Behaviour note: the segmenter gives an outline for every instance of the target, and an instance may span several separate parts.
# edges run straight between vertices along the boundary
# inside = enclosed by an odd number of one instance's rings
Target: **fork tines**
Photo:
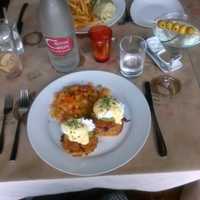
[[[18,98],[18,103],[20,107],[25,107],[29,106],[30,101],[30,97],[29,92],[26,88],[26,90],[20,90],[19,99]]]

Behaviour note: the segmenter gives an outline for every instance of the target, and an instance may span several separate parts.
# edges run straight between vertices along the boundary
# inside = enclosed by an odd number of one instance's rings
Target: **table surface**
[[[182,69],[169,74],[181,80],[182,90],[178,95],[169,100],[164,100],[155,104],[157,114],[160,126],[163,132],[168,148],[168,156],[164,158],[159,157],[156,151],[152,129],[148,139],[143,148],[134,159],[124,166],[106,175],[121,175],[170,172],[180,172],[200,170],[200,142],[199,135],[200,125],[199,121],[200,111],[200,94],[193,58],[195,54],[195,63],[200,62],[198,55],[199,47],[193,49],[189,52],[185,50],[183,58],[184,67]],[[0,182],[9,181],[49,179],[64,178],[73,178],[73,176],[63,173],[49,166],[37,156],[30,144],[27,137],[25,126],[22,129],[17,160],[15,161],[9,161],[9,156],[14,137],[14,132],[16,124],[15,119],[10,115],[8,119],[6,127],[5,148],[3,153],[0,157]],[[22,58],[24,69],[22,74],[19,78],[12,80],[7,80],[4,74],[0,72],[0,83],[1,87],[0,94],[0,100],[2,106],[4,96],[8,92],[14,95],[22,88],[28,88],[32,91],[39,92],[52,81],[64,74],[57,74],[49,63],[46,49],[42,46],[30,47],[25,45],[25,53]],[[130,34],[134,34],[146,37],[151,34],[148,29],[141,28],[132,23],[128,23],[123,25],[117,25],[113,27],[114,36],[118,39],[113,45],[113,50],[111,58],[107,63],[96,63],[92,57],[89,46],[89,39],[84,36],[78,37],[82,58],[81,65],[77,68],[77,71],[90,69],[95,69],[108,71],[119,74],[119,70],[117,42],[125,33]],[[23,35],[29,32],[39,30],[37,16],[37,1],[31,1],[24,18],[24,27]],[[153,63],[148,57],[146,57],[144,71],[143,75],[135,79],[130,80],[141,89],[144,81],[149,80],[163,73]],[[10,19],[15,19],[17,11],[21,7],[23,0],[18,1],[13,1],[9,9]]]

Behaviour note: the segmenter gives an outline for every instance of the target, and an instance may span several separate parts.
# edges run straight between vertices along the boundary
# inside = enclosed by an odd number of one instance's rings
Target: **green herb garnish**
[[[68,120],[66,123],[66,125],[74,129],[81,128],[83,126],[78,119],[70,119],[72,120]]]
[[[107,97],[103,97],[101,100],[100,104],[100,108],[108,110],[112,105],[116,105],[115,99],[114,99],[110,96],[105,96]]]

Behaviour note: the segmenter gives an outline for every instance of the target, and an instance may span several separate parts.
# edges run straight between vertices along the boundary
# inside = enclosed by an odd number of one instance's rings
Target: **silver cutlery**
[[[162,133],[157,120],[156,114],[154,108],[152,95],[150,82],[146,81],[144,85],[145,89],[145,95],[149,105],[151,111],[153,122],[153,126],[154,128],[156,141],[157,149],[158,152],[161,157],[167,156],[167,149]]]
[[[5,123],[7,114],[11,112],[13,108],[13,99],[11,95],[6,95],[4,102],[4,107],[3,114],[2,125],[0,135],[0,153],[4,152],[3,151],[4,144],[5,132],[4,134],[5,130]]]
[[[19,16],[17,22],[17,29],[19,34],[21,35],[23,26],[23,17],[26,10],[29,4],[28,3],[24,3],[20,11]]]
[[[22,121],[28,112],[30,104],[30,98],[29,91],[27,90],[20,90],[19,98],[17,102],[16,113],[17,122],[17,126],[16,128],[14,142],[12,148],[12,150],[10,156],[10,160],[16,160],[18,148],[19,143],[20,131],[20,126]]]

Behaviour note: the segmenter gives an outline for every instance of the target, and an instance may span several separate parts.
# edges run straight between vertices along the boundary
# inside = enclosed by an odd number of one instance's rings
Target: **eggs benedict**
[[[97,143],[97,139],[94,133],[95,125],[91,119],[88,119],[81,118],[77,119],[71,119],[66,121],[61,124],[61,130],[63,134],[61,140],[64,149],[70,153],[74,156],[81,156],[86,155],[92,152],[96,147]]]
[[[96,128],[95,131],[98,135],[102,135],[106,136],[117,135],[119,134],[121,130],[123,125],[124,111],[124,105],[119,101],[115,98],[111,96],[104,96],[96,101],[93,108],[94,118]]]

